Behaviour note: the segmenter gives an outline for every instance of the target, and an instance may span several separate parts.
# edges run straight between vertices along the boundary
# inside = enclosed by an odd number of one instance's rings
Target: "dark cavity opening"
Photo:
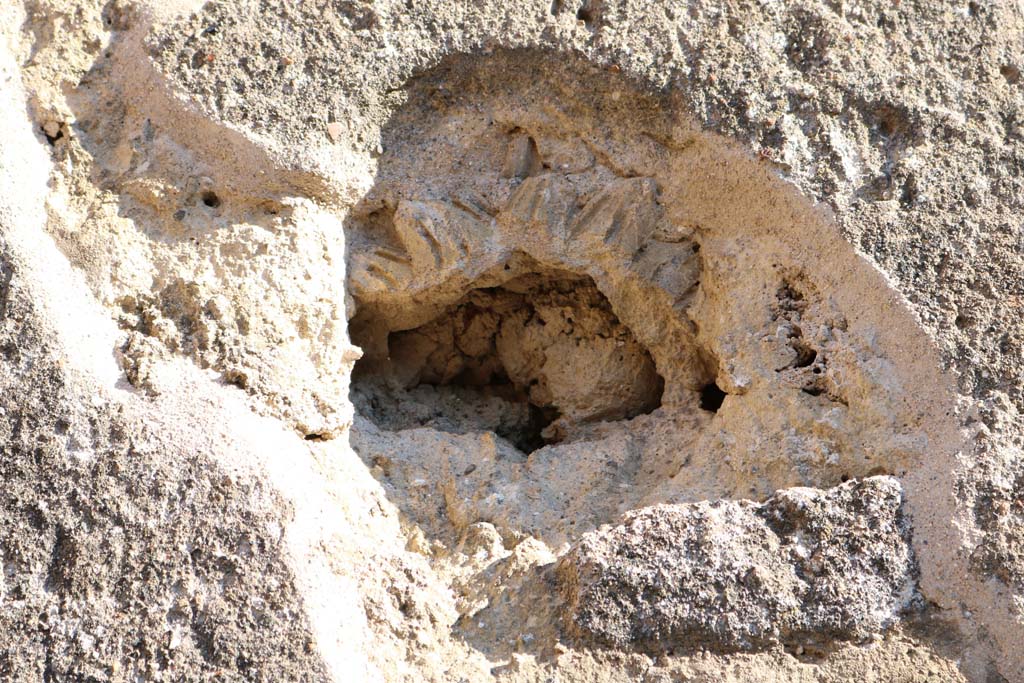
[[[56,133],[52,135],[48,133],[45,127],[41,127],[40,129],[47,141],[51,146],[56,146],[57,141],[61,140],[64,136],[63,130],[58,129]]]
[[[793,367],[799,368],[808,367],[812,365],[817,358],[817,351],[801,341],[793,344],[794,349],[797,353],[797,358]]]
[[[586,5],[582,5],[577,11],[576,16],[578,20],[583,21],[587,28],[591,28],[594,20],[594,15],[591,9]]]
[[[660,407],[664,384],[649,353],[619,319],[591,279],[564,274],[532,274],[521,276],[498,287],[474,289],[424,325],[382,333],[373,331],[374,315],[353,326],[353,338],[367,353],[354,369],[352,398],[358,410],[381,427],[395,431],[425,426],[457,434],[490,430],[525,453],[572,437],[588,423],[630,419]]]
[[[703,387],[700,391],[700,408],[710,412],[717,412],[721,407],[727,395],[716,383],[713,382]]]
[[[211,208],[218,208],[221,204],[221,200],[215,192],[211,191],[204,191],[201,195],[201,199],[204,205]]]

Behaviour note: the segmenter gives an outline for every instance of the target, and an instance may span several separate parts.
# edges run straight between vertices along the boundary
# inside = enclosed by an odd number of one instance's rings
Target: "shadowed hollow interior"
[[[659,408],[664,384],[649,353],[612,311],[611,305],[589,277],[537,272],[523,275],[499,286],[473,289],[431,321],[414,329],[390,331],[385,349],[367,349],[367,357],[355,368],[353,397],[358,408],[380,426],[394,431],[424,426],[449,432],[492,431],[526,453],[569,436],[576,424],[629,419]],[[354,338],[366,345],[355,328]]]

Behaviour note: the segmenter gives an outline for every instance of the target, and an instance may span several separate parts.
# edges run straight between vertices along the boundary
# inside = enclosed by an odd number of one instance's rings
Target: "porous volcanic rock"
[[[652,506],[626,515],[621,525],[588,533],[559,562],[559,574],[567,599],[567,619],[577,636],[614,648],[635,648],[654,653],[693,649],[753,650],[781,643],[792,649],[810,650],[836,640],[864,640],[895,623],[915,598],[914,565],[907,523],[901,515],[902,493],[898,481],[888,477],[873,477],[825,491],[795,488],[781,492],[761,504],[739,501]]]
[[[56,681],[858,681],[1024,681],[1024,99],[1024,13],[1019,3],[957,0],[523,0],[7,0],[0,15],[0,679]]]

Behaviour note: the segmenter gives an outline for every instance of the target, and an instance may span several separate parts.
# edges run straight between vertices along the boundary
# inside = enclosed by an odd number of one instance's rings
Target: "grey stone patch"
[[[230,476],[205,453],[177,456],[120,408],[81,394],[61,364],[46,357],[52,351],[25,282],[0,241],[0,281],[5,308],[0,313],[0,606],[0,681],[120,681],[125,680],[328,681],[303,611],[302,601],[284,557],[281,499],[251,478]]]
[[[957,494],[969,503],[971,515],[982,537],[973,547],[970,557],[970,568],[982,576],[993,576],[1017,591],[1024,590],[1024,452],[1019,441],[1008,440],[1005,435],[1019,429],[1020,416],[1004,397],[985,403],[979,412],[979,421],[995,426],[992,430],[976,425],[976,454],[971,470],[961,476],[957,482]]]
[[[761,505],[747,501],[720,501],[681,505],[659,505],[629,513],[621,525],[586,534],[558,564],[558,577],[566,599],[566,626],[578,639],[603,646],[634,649],[653,654],[679,650],[747,651],[786,645],[800,655],[830,641],[862,641],[892,626],[915,599],[915,563],[910,545],[909,526],[901,512],[902,489],[892,477],[871,477],[826,490],[797,488],[781,491]]]

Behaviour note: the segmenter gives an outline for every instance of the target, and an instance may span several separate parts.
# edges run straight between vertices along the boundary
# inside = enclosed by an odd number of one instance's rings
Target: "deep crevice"
[[[58,141],[64,138],[63,130],[59,129],[55,133],[51,134],[45,127],[41,127],[40,129],[47,141],[51,146],[55,146]]]
[[[704,386],[700,391],[700,406],[703,410],[715,413],[720,409],[727,395],[714,381]]]

